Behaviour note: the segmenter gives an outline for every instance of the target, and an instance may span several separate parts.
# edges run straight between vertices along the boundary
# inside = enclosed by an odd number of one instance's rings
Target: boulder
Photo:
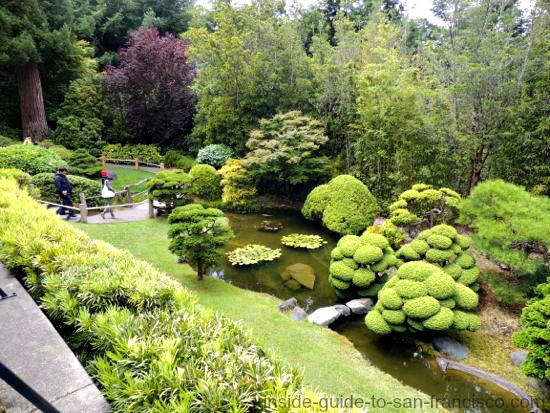
[[[342,316],[342,313],[333,306],[329,307],[323,307],[316,310],[308,316],[308,321],[314,324],[325,327],[329,325],[336,320]]]
[[[341,313],[342,316],[346,317],[350,315],[351,315],[351,309],[345,305],[341,304],[338,304],[333,306],[337,311]]]
[[[350,309],[353,314],[365,314],[369,312],[373,305],[373,300],[370,298],[361,298],[359,299],[354,299],[346,303],[346,306]]]
[[[284,286],[294,291],[300,290],[301,288],[301,286],[299,282],[293,279],[288,279],[284,284]]]
[[[300,307],[295,307],[292,311],[291,315],[293,319],[297,321],[301,321],[305,320],[308,316],[304,309],[303,309]]]
[[[526,359],[528,354],[526,351],[515,351],[510,353],[510,357],[513,364],[518,367],[522,365]]]
[[[297,299],[294,297],[292,297],[282,302],[278,307],[278,308],[280,312],[284,312],[292,310],[297,306]]]
[[[302,286],[309,289],[313,289],[316,279],[313,268],[311,266],[301,263],[297,263],[287,267],[283,273],[280,274],[283,279],[288,276],[298,282]]]
[[[456,359],[462,360],[467,358],[468,352],[467,348],[461,343],[457,341],[450,337],[437,337],[432,340],[432,344],[434,345],[435,349],[452,357]]]

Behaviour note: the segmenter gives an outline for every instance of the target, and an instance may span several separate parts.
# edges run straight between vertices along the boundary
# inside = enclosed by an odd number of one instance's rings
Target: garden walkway
[[[102,218],[100,214],[88,216],[88,224],[98,224],[111,223],[126,222],[144,220],[149,218],[149,209],[148,200],[137,205],[132,207],[125,207],[118,209],[114,209],[115,218],[111,218],[109,213],[106,214],[105,219]]]
[[[0,359],[5,365],[62,413],[104,413],[111,409],[76,357],[18,280],[14,277],[0,264],[0,287],[9,295],[14,292],[18,295],[0,301]],[[35,407],[0,379],[0,404],[6,408],[8,413],[27,413],[39,411]]]

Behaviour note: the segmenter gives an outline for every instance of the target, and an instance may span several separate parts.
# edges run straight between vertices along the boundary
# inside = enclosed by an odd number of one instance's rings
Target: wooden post
[[[128,184],[128,186],[125,186],[126,196],[127,203],[129,204],[133,203],[133,200],[131,192],[131,188]]]
[[[103,170],[104,169],[106,168],[106,159],[107,159],[105,155],[106,154],[102,154],[100,158]]]
[[[81,217],[80,220],[83,224],[88,222],[87,218],[88,214],[88,212],[85,194],[80,192],[79,196],[80,200],[80,206],[79,204],[80,209],[80,213]]]
[[[149,199],[149,218],[154,218],[154,207],[153,200],[151,199]]]
[[[161,171],[165,169],[165,166],[163,162],[161,162],[160,165],[160,169]]]
[[[140,165],[139,160],[140,159],[136,158],[134,160],[135,169],[140,169]]]

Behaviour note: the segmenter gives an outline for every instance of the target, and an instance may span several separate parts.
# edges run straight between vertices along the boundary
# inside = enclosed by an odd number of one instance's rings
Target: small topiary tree
[[[148,182],[149,190],[149,199],[164,204],[164,209],[168,212],[172,211],[176,207],[184,205],[192,201],[189,196],[191,192],[191,179],[188,174],[176,169],[177,170],[172,170],[162,171],[157,174]]]
[[[47,172],[55,172],[61,166],[65,166],[68,164],[54,153],[46,149],[39,146],[22,144],[18,144],[0,148],[0,165],[4,168],[14,168],[19,169],[32,175]]]
[[[362,182],[350,175],[340,175],[326,184],[318,186],[311,191],[306,200],[302,209],[302,213],[307,219],[321,221],[326,228],[342,235],[351,234],[358,234],[371,225],[379,212],[378,203],[367,187]]]
[[[451,222],[457,217],[458,211],[458,205],[461,199],[460,195],[456,192],[448,188],[435,189],[431,185],[423,184],[414,184],[411,189],[405,191],[400,195],[398,200],[389,206],[390,216],[389,222],[381,227],[382,232],[390,239],[393,239],[392,244],[395,248],[406,238],[406,234],[412,237],[416,236],[419,230],[431,227],[438,224]],[[396,230],[402,234],[399,236]]]
[[[444,331],[449,329],[475,331],[480,328],[480,321],[478,316],[471,311],[477,307],[479,299],[477,294],[469,288],[457,282],[439,267],[423,261],[415,261],[403,264],[378,293],[378,302],[368,314],[365,320],[367,327],[374,332],[381,335],[385,335],[394,331],[402,333],[407,331],[416,332],[427,330],[438,331]]]
[[[212,144],[204,147],[205,148],[200,149],[196,158],[196,162],[200,164],[207,164],[217,168],[223,165],[227,159],[229,159],[234,153],[232,149],[225,145],[221,144]]]
[[[249,212],[257,209],[255,202],[257,192],[255,187],[255,183],[253,178],[246,168],[241,160],[233,159],[228,159],[223,166],[218,172],[221,177],[222,195],[222,200],[224,204],[234,210],[242,212]]]
[[[226,241],[234,237],[230,226],[222,211],[214,208],[205,208],[197,203],[176,208],[170,215],[168,219],[170,226],[168,235],[171,240],[169,247],[170,251],[178,256],[181,260],[196,267],[198,280],[202,280],[208,267],[217,263],[224,257],[224,246]]]
[[[382,287],[387,278],[386,271],[397,264],[397,260],[387,239],[379,234],[365,232],[362,236],[346,235],[340,239],[336,247],[331,251],[331,263],[329,269],[329,282],[334,289],[338,297],[345,298],[356,296],[375,296]]]
[[[204,164],[198,164],[191,168],[189,175],[191,179],[192,193],[202,198],[211,201],[219,200],[221,197],[221,189],[220,184],[221,178],[216,171],[214,167]]]
[[[102,168],[99,164],[96,158],[90,154],[87,150],[83,149],[78,149],[73,152],[73,154],[69,160],[70,170],[72,174],[86,176],[84,177],[94,178],[99,177],[101,172]]]

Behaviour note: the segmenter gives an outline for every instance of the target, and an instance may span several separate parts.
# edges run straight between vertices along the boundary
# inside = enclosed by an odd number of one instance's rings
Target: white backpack
[[[102,198],[113,198],[115,197],[115,193],[109,189],[106,183],[105,183],[102,188],[101,195]]]

